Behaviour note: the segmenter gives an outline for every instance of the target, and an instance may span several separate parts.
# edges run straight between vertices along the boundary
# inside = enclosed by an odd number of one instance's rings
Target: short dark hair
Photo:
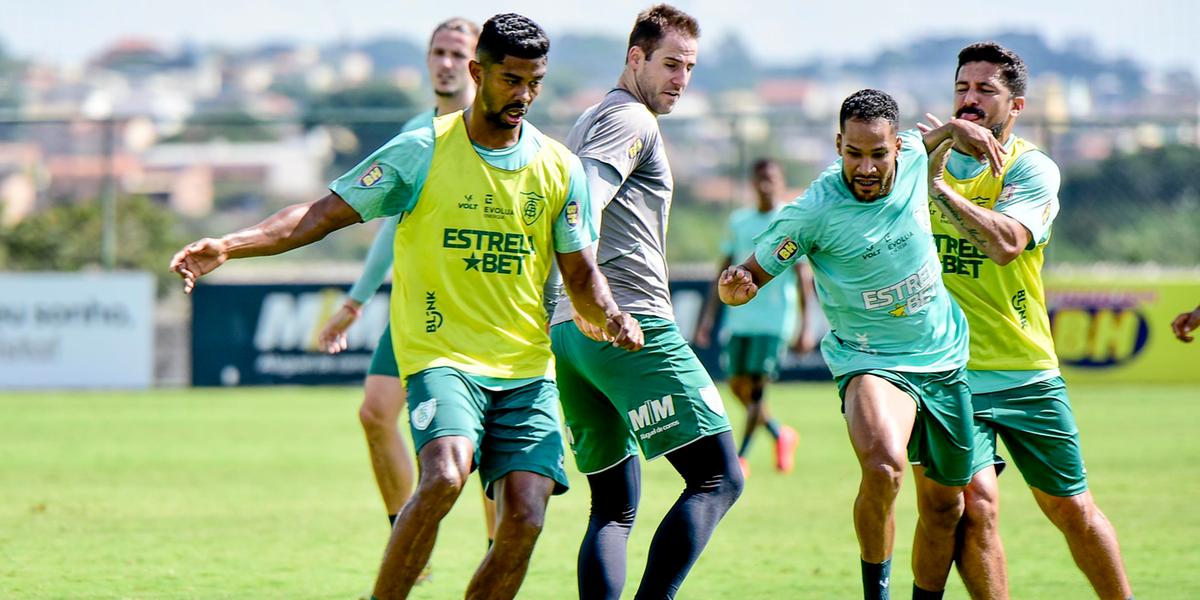
[[[478,38],[480,34],[480,28],[475,22],[461,17],[453,17],[438,24],[431,34],[428,47],[432,47],[433,39],[438,32],[445,30],[458,32],[470,35],[473,38]]]
[[[700,37],[700,28],[695,18],[680,10],[667,4],[658,4],[643,11],[638,15],[630,35],[627,51],[636,46],[641,48],[646,56],[650,56],[669,32],[674,31],[684,36],[695,39]]]
[[[844,131],[846,122],[851,119],[869,121],[882,118],[887,120],[894,127],[898,127],[899,117],[899,110],[896,102],[888,93],[875,89],[864,89],[856,92],[845,99],[840,108],[839,121],[839,129]]]
[[[972,62],[984,62],[999,65],[1003,82],[1013,96],[1025,96],[1028,80],[1028,70],[1023,60],[1013,51],[995,42],[978,42],[967,46],[959,52],[955,75],[956,79],[963,65]]]
[[[752,163],[751,170],[754,174],[773,166],[782,169],[782,167],[778,161],[774,159],[764,157],[756,160]]]
[[[543,29],[531,19],[515,13],[506,13],[493,16],[484,23],[478,40],[476,54],[478,61],[485,64],[501,63],[507,55],[525,59],[538,59],[548,55],[550,44],[548,37]]]

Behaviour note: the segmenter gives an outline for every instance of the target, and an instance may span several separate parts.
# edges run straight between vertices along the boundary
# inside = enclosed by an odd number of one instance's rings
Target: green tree
[[[0,229],[0,269],[20,271],[74,271],[99,267],[103,220],[101,203],[96,201],[56,206],[29,216],[12,227]],[[160,293],[174,277],[166,270],[169,259],[185,243],[175,232],[175,219],[170,211],[144,197],[121,198],[118,208],[116,269],[149,271],[157,276]]]
[[[409,94],[392,84],[384,81],[376,81],[314,97],[306,108],[303,125],[308,128],[320,125],[343,127],[353,134],[355,144],[335,146],[334,170],[340,173],[352,168],[368,154],[384,144],[397,134],[405,121],[420,110]]]

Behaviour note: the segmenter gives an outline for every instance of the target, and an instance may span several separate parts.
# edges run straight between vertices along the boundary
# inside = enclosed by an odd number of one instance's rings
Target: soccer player
[[[922,598],[925,591],[943,589],[954,546],[955,529],[962,512],[962,487],[970,480],[971,452],[970,397],[964,370],[967,359],[968,335],[965,318],[942,284],[927,213],[927,148],[917,130],[897,133],[898,106],[885,92],[867,89],[849,96],[841,106],[836,146],[841,160],[825,170],[798,200],[784,207],[758,239],[753,255],[719,276],[721,301],[736,306],[752,300],[760,289],[805,254],[811,263],[821,303],[833,329],[822,340],[822,353],[836,380],[852,446],[861,468],[860,488],[854,504],[854,521],[860,547],[864,598],[887,598],[894,533],[894,505],[907,461],[914,464],[919,516],[913,547],[914,598]],[[956,120],[934,132],[999,158],[997,146],[982,128]]]
[[[1189,334],[1200,326],[1200,305],[1192,311],[1182,313],[1175,318],[1172,323],[1172,329],[1175,336],[1181,341],[1188,343],[1193,342],[1193,336]]]
[[[415,477],[413,462],[398,427],[398,420],[405,397],[393,350],[390,324],[383,332],[373,354],[365,382],[364,399],[358,414],[366,437],[372,467],[391,526],[411,493]],[[452,18],[437,25],[431,36],[427,51],[427,65],[436,99],[434,108],[416,115],[402,126],[401,133],[428,126],[434,117],[462,110],[469,106],[476,92],[467,66],[474,53],[479,31],[478,25],[464,18]],[[380,287],[392,265],[395,232],[399,215],[383,219],[367,257],[363,272],[351,289],[344,303],[326,324],[319,336],[319,344],[331,354],[347,348],[346,332],[362,314],[362,307]],[[483,494],[483,502],[489,546],[495,522],[494,503]]]
[[[968,375],[974,409],[975,464],[967,491],[959,569],[972,596],[1007,597],[1005,562],[998,527],[999,502],[995,463],[997,436],[1001,438],[1043,512],[1063,532],[1075,561],[1101,598],[1130,598],[1132,593],[1123,565],[1115,530],[1096,504],[1088,488],[1078,431],[1054,350],[1041,275],[1043,255],[1058,208],[1059,170],[1053,161],[1030,142],[1011,134],[1015,122],[1024,108],[1028,71],[1022,59],[1008,48],[989,42],[969,45],[958,54],[954,100],[954,117],[982,125],[1006,148],[1007,160],[999,171],[973,157],[941,146],[930,160],[929,196],[932,226],[946,286],[965,312],[971,330]],[[932,127],[941,123],[932,116]]]
[[[795,267],[780,274],[781,284],[772,287],[743,307],[732,307],[725,312],[724,329],[729,335],[724,347],[730,387],[739,401],[746,409],[746,426],[737,456],[744,475],[749,476],[750,470],[747,458],[754,432],[762,425],[775,440],[776,469],[789,473],[794,465],[794,453],[799,438],[794,429],[773,419],[765,406],[764,394],[768,381],[778,375],[779,361],[788,345],[799,347],[806,338],[803,331],[807,323],[804,301],[807,289],[812,289],[812,274],[805,261],[797,261]],[[770,159],[760,159],[753,164],[751,181],[756,197],[756,207],[737,210],[731,214],[722,247],[724,259],[718,273],[732,265],[734,260],[753,251],[755,236],[764,230],[784,204],[784,178],[780,164]],[[720,303],[715,281],[697,326],[694,342],[699,347],[707,347],[711,341],[711,333]]]
[[[686,88],[696,61],[698,26],[694,18],[668,5],[657,5],[639,14],[630,36],[625,65],[616,87],[577,120],[566,141],[582,160],[596,210],[603,213],[597,258],[621,309],[635,315],[645,335],[645,347],[638,353],[617,352],[588,324],[590,339],[571,323],[574,306],[569,299],[560,301],[552,321],[551,334],[568,437],[579,470],[587,475],[591,494],[591,514],[578,559],[578,591],[582,599],[619,599],[625,578],[627,539],[636,514],[640,491],[639,447],[647,459],[665,455],[685,481],[684,491],[663,519],[654,536],[636,599],[672,599],[720,520],[741,493],[743,482],[719,391],[674,324],[668,286],[665,242],[673,180],[655,116],[670,113]]]
[[[469,73],[479,89],[469,109],[436,118],[431,125],[401,134],[331,185],[332,193],[317,202],[289,206],[256,226],[216,239],[203,239],[184,248],[171,262],[190,292],[196,279],[229,259],[279,253],[317,240],[335,230],[366,219],[404,213],[396,233],[392,306],[393,342],[400,372],[405,375],[410,422],[420,468],[418,487],[397,518],[375,588],[376,598],[405,598],[429,558],[440,522],[455,502],[469,473],[477,467],[497,504],[496,539],[467,588],[468,597],[513,598],[524,577],[550,495],[566,491],[562,444],[542,294],[552,257],[556,255],[566,289],[582,319],[607,333],[621,349],[639,349],[643,338],[635,318],[620,311],[594,261],[591,246],[595,237],[581,164],[563,147],[523,120],[545,77],[549,42],[540,26],[519,14],[501,14],[484,23]]]

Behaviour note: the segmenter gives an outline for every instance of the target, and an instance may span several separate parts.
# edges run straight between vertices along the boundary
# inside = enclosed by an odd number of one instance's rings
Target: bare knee
[[[925,526],[937,529],[948,530],[954,530],[965,512],[965,504],[962,494],[950,493],[946,490],[942,490],[937,494],[927,494],[919,501],[920,518]]]
[[[1072,537],[1083,534],[1094,526],[1094,522],[1097,518],[1102,516],[1099,510],[1095,505],[1089,493],[1085,492],[1074,496],[1064,497],[1058,497],[1040,494],[1039,501],[1043,511],[1052,522],[1068,537]]]
[[[359,418],[365,432],[371,436],[384,434],[388,432],[397,430],[397,422],[404,399],[401,385],[397,379],[371,376],[366,383],[364,401],[359,410]]]
[[[902,483],[905,467],[905,460],[891,453],[883,452],[871,452],[863,459],[861,464],[863,485],[876,493],[893,498],[898,494]]]

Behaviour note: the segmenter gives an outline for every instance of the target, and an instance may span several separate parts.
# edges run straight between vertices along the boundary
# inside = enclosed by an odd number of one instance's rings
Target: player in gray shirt
[[[659,5],[640,13],[631,34],[625,67],[616,88],[578,119],[566,143],[582,160],[595,210],[603,212],[597,260],[621,309],[637,317],[647,341],[639,353],[622,352],[607,342],[605,334],[574,316],[570,302],[561,297],[552,319],[551,338],[557,361],[557,379],[570,442],[579,470],[587,475],[591,494],[591,516],[577,562],[580,599],[619,599],[624,584],[627,540],[636,513],[640,487],[639,447],[648,460],[664,454],[685,480],[686,488],[656,530],[636,599],[672,599],[720,520],[741,493],[743,479],[719,391],[674,324],[669,292],[665,245],[673,182],[656,116],[669,113],[685,89],[695,62],[699,28],[693,18],[670,6]]]

